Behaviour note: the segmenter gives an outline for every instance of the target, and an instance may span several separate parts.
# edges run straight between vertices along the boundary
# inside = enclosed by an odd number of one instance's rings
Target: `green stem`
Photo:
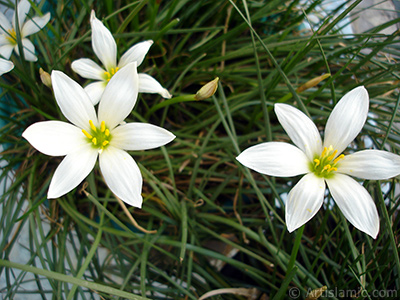
[[[147,120],[151,114],[158,110],[159,109],[168,106],[172,104],[184,102],[195,101],[195,94],[190,94],[192,95],[185,95],[172,98],[164,101],[154,106],[146,113],[145,118]]]
[[[104,212],[101,212],[100,219],[100,227],[96,236],[95,240],[92,245],[83,264],[79,270],[78,274],[76,276],[77,278],[81,278],[84,274],[97,250],[98,247],[101,241],[102,235],[103,232],[102,227],[104,220]],[[67,300],[72,300],[78,287],[78,285],[73,285],[68,295]]]
[[[291,272],[294,267],[300,245],[304,230],[305,226],[306,225],[303,225],[297,230],[294,244],[289,262],[287,266],[286,275],[287,275]]]
[[[104,285],[84,280],[74,277],[55,272],[42,269],[27,265],[17,263],[6,260],[0,259],[0,266],[9,268],[13,268],[43,276],[56,280],[81,286],[88,289],[106,293],[110,295],[123,297],[127,299],[138,300],[150,300],[150,299],[138,296],[131,293],[126,292]]]
[[[389,235],[391,248],[392,248],[392,256],[395,262],[397,270],[396,287],[398,290],[400,287],[400,265],[399,252],[395,237],[394,236],[392,228],[391,220],[387,210],[387,208],[384,202],[380,185],[380,181],[377,181],[377,185],[379,202],[380,207],[383,214],[383,217],[385,224],[384,228],[386,228]]]

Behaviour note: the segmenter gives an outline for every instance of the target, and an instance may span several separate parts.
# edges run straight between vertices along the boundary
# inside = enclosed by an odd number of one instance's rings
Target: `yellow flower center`
[[[334,150],[332,146],[329,146],[329,148],[325,147],[323,151],[320,156],[315,158],[312,163],[311,166],[311,171],[319,177],[330,178],[328,177],[334,176],[332,172],[337,171],[337,164],[343,157],[344,159],[344,155],[342,154],[335,158],[336,154],[337,154],[337,150]]]
[[[15,32],[14,28],[12,28],[8,30],[8,34],[6,34],[6,39],[11,42],[11,43],[16,44],[17,42],[16,32]]]
[[[119,69],[118,67],[114,68],[111,68],[110,72],[107,71],[105,72],[104,73],[106,77],[107,82],[109,82],[112,77],[114,76]]]
[[[109,129],[106,126],[104,121],[101,122],[100,128],[96,128],[94,125],[92,120],[89,120],[90,128],[91,128],[90,133],[83,129],[82,130],[83,134],[87,137],[92,144],[93,147],[99,149],[100,154],[107,146],[108,146],[111,140],[111,137]]]

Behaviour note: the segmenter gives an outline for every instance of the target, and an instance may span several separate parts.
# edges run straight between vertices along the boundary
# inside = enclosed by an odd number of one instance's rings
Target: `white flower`
[[[10,71],[14,68],[14,64],[11,61],[0,58],[0,76]]]
[[[18,20],[18,27],[20,32],[22,45],[23,46],[24,56],[27,61],[37,61],[37,57],[35,55],[35,48],[32,42],[25,37],[27,37],[41,30],[50,20],[50,12],[41,17],[36,16],[25,22],[26,17],[29,11],[31,6],[28,0],[21,0],[17,6]],[[15,23],[15,11],[12,20],[12,25],[8,20],[0,11],[0,53],[4,58],[9,59],[14,49],[17,54],[19,54],[17,39],[17,27]]]
[[[98,80],[86,86],[85,90],[95,106],[99,102],[107,84],[117,71],[132,62],[136,62],[138,67],[143,62],[144,58],[153,42],[149,40],[134,45],[124,53],[117,65],[117,48],[116,43],[111,33],[95,15],[93,9],[91,13],[92,43],[92,48],[96,55],[103,64],[105,69],[101,67],[91,59],[84,58],[73,61],[71,66],[74,71],[84,78]],[[139,93],[157,93],[166,98],[171,98],[170,93],[155,79],[147,74],[139,73]]]
[[[48,199],[57,198],[69,192],[82,182],[94,167],[98,156],[100,169],[107,185],[114,194],[126,203],[141,208],[142,200],[141,194],[142,184],[142,178],[139,168],[133,159],[125,150],[143,150],[150,149],[164,145],[176,138],[172,133],[160,127],[143,123],[132,123],[120,124],[131,112],[136,102],[138,93],[138,77],[136,69],[136,63],[134,62],[121,69],[110,81],[105,90],[97,114],[92,103],[87,94],[79,84],[60,71],[53,71],[51,77],[56,100],[63,114],[72,124],[60,121],[47,121],[35,123],[27,128],[21,135],[26,139],[39,151],[47,155],[56,156],[66,156],[57,168],[51,181],[48,193]]]
[[[326,183],[334,200],[348,221],[360,230],[375,238],[379,231],[379,216],[373,200],[365,188],[348,175],[371,180],[382,180],[397,176],[400,172],[400,156],[385,151],[375,150],[363,150],[346,156],[341,154],[360,132],[367,118],[369,102],[367,90],[362,86],[354,89],[348,93],[338,102],[327,121],[323,144],[318,130],[314,123],[303,113],[290,105],[282,104],[275,104],[275,111],[279,121],[293,142],[297,147],[287,143],[279,142],[269,142],[250,147],[241,153],[236,159],[242,164],[258,172],[272,176],[287,177],[306,174],[290,191],[286,205],[286,222],[289,233],[307,222],[315,215],[322,205],[325,191]]]

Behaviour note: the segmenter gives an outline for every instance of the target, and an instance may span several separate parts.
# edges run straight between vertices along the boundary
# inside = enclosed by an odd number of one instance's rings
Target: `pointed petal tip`
[[[130,199],[124,198],[120,198],[122,201],[131,206],[141,209],[142,207],[143,202],[143,198],[140,194],[139,197],[133,197]]]
[[[279,111],[284,105],[281,103],[275,103],[274,106],[274,110],[277,115],[277,111]]]
[[[359,86],[355,87],[352,91],[358,91],[356,90],[363,91],[367,91],[364,85]]]
[[[138,65],[136,61],[134,61],[127,63],[127,64],[120,68],[118,72],[115,74],[117,74],[122,71],[122,70],[126,68],[126,69],[130,68],[131,69],[135,69],[137,74],[137,65]],[[114,79],[112,78],[116,76],[114,76],[110,79]]]
[[[295,230],[298,229],[296,228],[293,226],[291,225],[293,224],[288,223],[288,221],[286,221],[286,226],[289,233],[291,233]]]
[[[295,217],[295,215],[291,215],[287,214],[287,208],[285,211],[285,221],[288,232],[291,233],[293,232],[302,226],[306,223],[308,222],[308,221],[300,223],[299,221],[298,223],[298,218]]]
[[[90,20],[91,22],[96,19],[97,19],[95,13],[95,11],[93,10],[91,10]]]
[[[49,190],[48,188],[47,198],[50,199],[56,199],[61,197],[67,193],[60,193],[60,191],[58,191],[53,187],[55,186],[50,183]]]
[[[283,103],[276,103],[275,102],[274,107],[275,112],[276,110],[280,110],[284,109],[288,107],[289,107],[290,109],[291,105]]]
[[[376,239],[378,234],[379,234],[380,228],[379,218],[374,228],[360,228],[360,230],[372,237],[374,239]]]
[[[170,135],[170,141],[169,142],[173,141],[176,137],[174,134],[169,131],[168,131]]]
[[[379,232],[379,227],[378,230],[375,232],[371,234],[368,234],[374,239],[376,239]]]
[[[50,20],[51,16],[50,12],[48,12],[42,16],[43,20],[45,20],[44,25],[42,28],[46,25],[47,25],[47,24]]]
[[[379,222],[376,227],[377,228],[362,228],[359,226],[357,227],[353,225],[354,227],[368,235],[374,239],[376,239],[378,234],[379,234]]]
[[[244,164],[242,161],[243,155],[242,157],[243,152],[241,152],[236,158],[237,162],[238,160],[243,166]]]
[[[160,94],[163,98],[168,99],[172,98],[172,96],[167,89],[164,89]]]
[[[58,76],[58,75],[62,74],[62,72],[58,70],[52,70],[51,75],[52,76]]]
[[[49,190],[47,196],[48,199],[55,199],[60,197],[58,196],[53,192]]]
[[[163,129],[165,130],[164,131],[169,137],[168,139],[163,142],[166,142],[162,145],[166,145],[173,141],[176,137],[175,135],[168,130]]]
[[[369,103],[369,95],[367,89],[362,85],[355,88],[348,92],[350,94],[356,94],[360,97],[365,101],[366,99]]]

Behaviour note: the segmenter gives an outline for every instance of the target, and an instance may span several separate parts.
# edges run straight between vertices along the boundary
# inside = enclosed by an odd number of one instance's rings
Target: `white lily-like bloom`
[[[334,108],[328,119],[325,130],[324,142],[322,142],[319,131],[310,118],[296,108],[286,104],[275,104],[274,108],[279,121],[288,135],[296,146],[281,142],[268,142],[253,146],[242,152],[237,158],[239,162],[253,170],[267,175],[281,177],[288,177],[306,174],[290,191],[287,199],[285,217],[288,231],[291,232],[303,225],[315,215],[323,204],[326,183],[334,200],[348,221],[357,228],[375,238],[379,231],[379,216],[373,200],[365,188],[355,180],[348,175],[370,180],[384,180],[400,174],[400,156],[386,151],[374,150],[365,150],[346,155],[341,154],[360,132],[367,118],[369,103],[368,91],[362,85],[344,95]]]
[[[14,68],[14,64],[10,61],[2,58],[0,58],[0,76],[10,71]]]
[[[153,42],[152,40],[145,41],[134,45],[124,53],[117,64],[117,48],[115,40],[110,32],[99,19],[97,19],[93,10],[92,10],[90,19],[92,32],[92,47],[95,54],[104,66],[104,69],[91,59],[84,58],[73,61],[71,65],[72,69],[82,77],[89,79],[98,80],[84,87],[94,105],[99,102],[106,86],[112,77],[123,67],[132,62],[136,62],[138,67],[142,63]],[[157,93],[166,98],[172,97],[168,90],[162,87],[158,81],[148,74],[139,73],[139,93]]]
[[[9,59],[11,56],[13,49],[18,55],[19,53],[17,38],[17,25],[19,29],[25,58],[28,61],[37,61],[37,58],[35,54],[35,48],[32,42],[25,37],[27,37],[41,30],[50,20],[50,12],[41,17],[37,16],[30,19],[25,22],[26,18],[31,6],[28,0],[21,0],[18,5],[16,10],[10,23],[3,13],[0,12],[0,53],[4,58]],[[18,24],[15,23],[15,13],[18,13]]]
[[[131,123],[121,124],[126,117],[130,114],[136,102],[138,93],[138,77],[135,63],[130,63],[123,68],[111,79],[104,92],[96,115],[94,106],[84,89],[76,82],[60,71],[53,71],[51,75],[55,98],[63,114],[72,124],[60,121],[45,121],[36,123],[28,127],[22,135],[35,148],[46,155],[57,156],[66,156],[56,170],[49,186],[48,199],[57,198],[69,192],[82,182],[94,167],[98,156],[100,169],[106,183],[112,192],[123,201],[135,207],[141,207],[142,201],[141,191],[142,187],[142,177],[139,169],[134,159],[124,150],[144,150],[162,146],[172,141],[175,137],[172,133],[160,127],[143,123]]]

